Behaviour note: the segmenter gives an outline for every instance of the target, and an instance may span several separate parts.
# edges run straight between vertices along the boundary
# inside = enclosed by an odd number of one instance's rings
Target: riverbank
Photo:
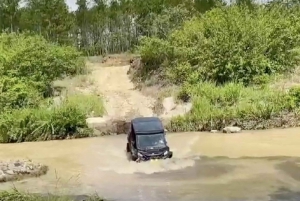
[[[137,85],[152,86],[162,86],[155,92],[160,93],[165,86],[177,86],[178,90],[175,94],[177,102],[188,102],[192,104],[192,108],[188,113],[172,118],[167,130],[175,132],[200,131],[220,130],[227,126],[237,126],[247,130],[278,128],[299,126],[300,97],[299,66],[300,41],[298,36],[300,24],[294,21],[295,16],[300,17],[298,11],[278,5],[273,7],[262,7],[258,6],[254,8],[234,5],[222,8],[215,8],[199,17],[184,21],[181,25],[171,31],[163,37],[152,36],[143,38],[136,49],[140,56],[140,60],[132,62],[131,78]],[[293,37],[287,39],[284,35],[288,33]],[[238,37],[232,37],[233,32]],[[295,76],[299,79],[289,79]],[[281,82],[286,79],[289,83]]]
[[[88,196],[84,195],[80,196],[65,196],[47,195],[48,194],[42,195],[30,194],[22,192],[16,191],[18,190],[14,190],[12,191],[8,191],[0,192],[0,200],[3,201],[104,201],[104,199],[100,198],[101,197],[95,195],[93,196]]]

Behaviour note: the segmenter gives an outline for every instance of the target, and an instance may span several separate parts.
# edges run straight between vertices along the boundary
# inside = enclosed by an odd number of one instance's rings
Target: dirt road
[[[95,83],[94,83],[97,87],[100,92],[104,97],[105,101],[105,105],[107,112],[107,116],[114,119],[127,116],[129,115],[133,116],[153,116],[152,108],[155,101],[153,98],[145,96],[138,91],[134,89],[134,85],[130,80],[127,74],[130,66],[128,65],[124,66],[112,67],[101,67],[96,64],[92,65],[93,70],[91,76]]]

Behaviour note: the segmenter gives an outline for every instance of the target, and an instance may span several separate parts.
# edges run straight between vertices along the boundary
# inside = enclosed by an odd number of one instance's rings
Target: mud
[[[14,186],[19,189],[35,193],[47,193],[81,195],[85,195],[97,193],[107,198],[116,200],[147,201],[159,200],[216,201],[248,201],[252,200],[267,201],[300,200],[300,149],[299,145],[300,137],[299,133],[300,129],[282,129],[266,131],[245,132],[238,134],[184,133],[168,134],[167,138],[170,146],[174,152],[174,158],[155,162],[148,162],[138,164],[127,160],[125,153],[126,136],[123,135],[84,139],[16,144],[1,144],[0,149],[6,152],[0,152],[0,159],[30,158],[35,161],[50,166],[49,173],[39,178],[33,178],[20,181],[0,184],[0,190],[7,190]]]

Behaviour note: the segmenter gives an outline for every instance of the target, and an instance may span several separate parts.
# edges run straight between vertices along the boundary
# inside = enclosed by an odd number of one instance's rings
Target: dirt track
[[[152,106],[153,106],[155,100],[151,97],[147,97],[142,94],[137,90],[135,90],[133,84],[128,77],[127,72],[131,66],[128,65],[124,66],[102,67],[98,64],[93,64],[92,66],[93,70],[91,74],[91,77],[94,81],[99,91],[104,97],[105,101],[105,105],[107,112],[107,116],[113,119],[117,119],[125,117],[129,115],[132,116],[153,116]]]

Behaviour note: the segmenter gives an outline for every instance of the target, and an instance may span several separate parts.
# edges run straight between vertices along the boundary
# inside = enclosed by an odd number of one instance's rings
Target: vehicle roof
[[[162,133],[164,132],[164,128],[160,119],[156,117],[137,117],[139,118],[132,119],[131,123],[133,127],[134,131],[137,135],[142,134],[149,134]]]

